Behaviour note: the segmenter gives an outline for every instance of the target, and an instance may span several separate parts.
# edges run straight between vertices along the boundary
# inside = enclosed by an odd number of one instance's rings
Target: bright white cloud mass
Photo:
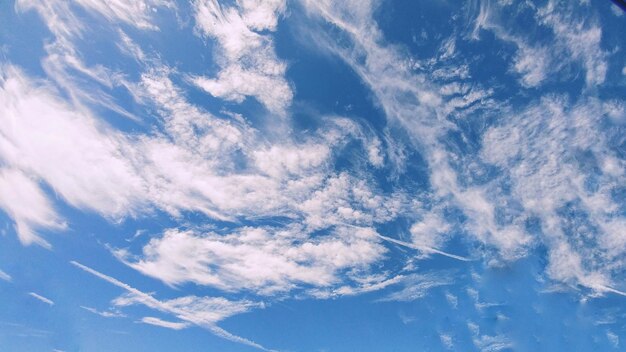
[[[0,266],[0,299],[11,307],[0,312],[0,345],[12,350],[101,351],[100,341],[109,341],[111,350],[195,351],[199,349],[312,351],[449,350],[619,350],[625,335],[620,319],[626,312],[626,70],[623,10],[612,2],[514,1],[470,0],[458,3],[417,1],[201,0],[182,1],[17,0],[0,3]]]

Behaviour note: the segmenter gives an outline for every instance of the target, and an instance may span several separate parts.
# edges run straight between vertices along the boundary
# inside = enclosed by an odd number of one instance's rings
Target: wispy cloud
[[[514,348],[514,344],[512,343],[510,339],[505,336],[501,335],[489,335],[481,334],[479,325],[472,322],[468,322],[468,327],[473,336],[473,342],[476,348],[484,352],[494,352],[504,350],[508,350]]]
[[[29,292],[28,295],[38,300],[51,306],[53,306],[55,303],[51,300],[43,296],[33,292]]]
[[[201,34],[216,40],[221,51],[217,61],[222,63],[222,69],[215,78],[196,76],[191,79],[196,85],[214,96],[233,101],[242,102],[246,96],[255,97],[271,112],[280,116],[285,114],[293,96],[292,90],[285,78],[286,64],[279,60],[274,52],[274,45],[270,32],[275,30],[278,18],[285,8],[286,4],[285,0],[271,1],[239,1],[232,7],[214,0],[196,0],[194,4],[196,27]]]
[[[454,282],[451,274],[447,272],[438,272],[440,273],[413,274],[405,276],[401,281],[401,285],[404,286],[401,290],[393,292],[380,299],[381,302],[396,301],[404,302],[417,300],[425,297],[431,289],[442,286],[450,285]]]
[[[118,311],[113,310],[105,311],[100,311],[92,307],[80,306],[83,309],[97,315],[107,318],[115,318],[126,317],[126,315]]]
[[[161,238],[154,238],[143,249],[144,255],[142,259],[133,262],[132,255],[120,250],[116,254],[129,265],[142,273],[158,278],[169,284],[177,284],[189,282],[216,287],[227,291],[252,290],[259,294],[269,295],[277,292],[295,289],[300,285],[312,285],[316,287],[328,287],[344,283],[339,275],[341,271],[352,268],[364,268],[380,259],[387,249],[379,244],[374,230],[367,228],[358,229],[346,228],[338,228],[328,235],[317,239],[309,239],[303,235],[301,228],[284,229],[247,227],[228,235],[209,233],[202,234],[190,231],[167,230]]]
[[[264,350],[270,351],[259,344],[249,340],[232,334],[214,324],[220,320],[228,316],[228,313],[234,314],[243,312],[255,306],[260,306],[251,302],[233,302],[220,298],[183,297],[167,301],[161,301],[148,294],[134,288],[114,278],[101,273],[73,260],[71,264],[84,271],[127,291],[128,295],[120,297],[116,301],[117,305],[141,304],[164,313],[170,314],[187,323],[196,325],[205,329],[222,338],[254,347]],[[222,313],[226,312],[226,315],[221,314],[214,309],[222,307]]]
[[[174,330],[179,330],[184,329],[190,326],[190,324],[189,323],[181,322],[173,322],[162,320],[158,318],[152,317],[145,317],[141,319],[141,323],[142,322],[146,324],[157,326]]]
[[[36,230],[41,229],[52,229],[61,230],[67,227],[65,223],[60,220],[53,207],[36,182],[18,170],[12,169],[0,169],[0,208],[10,215],[15,222],[15,228],[21,242],[27,245],[32,243],[36,243],[47,248],[52,247],[49,243],[36,234]],[[6,275],[0,275],[1,278],[9,277]]]
[[[3,280],[8,282],[12,281],[12,277],[4,271],[0,270],[0,280]]]

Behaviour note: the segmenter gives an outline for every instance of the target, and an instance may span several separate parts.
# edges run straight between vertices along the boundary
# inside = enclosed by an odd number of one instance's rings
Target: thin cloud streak
[[[212,323],[201,318],[195,317],[193,311],[188,311],[184,309],[171,306],[164,302],[158,300],[151,295],[136,289],[131,286],[120,281],[114,278],[101,273],[78,262],[74,261],[70,261],[71,264],[84,271],[116,286],[125,290],[143,304],[149,307],[165,313],[171,314],[182,320],[203,328],[222,338],[235,342],[240,343],[266,351],[274,351],[261,345],[249,340],[232,334]]]
[[[29,292],[28,295],[38,300],[51,306],[55,305],[54,301],[51,300],[45,297],[34,292]]]

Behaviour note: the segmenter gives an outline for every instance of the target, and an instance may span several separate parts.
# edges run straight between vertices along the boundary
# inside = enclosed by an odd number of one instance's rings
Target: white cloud
[[[152,317],[145,317],[141,319],[141,322],[147,324],[161,327],[176,330],[181,330],[186,328],[190,326],[190,324],[189,323],[181,322],[173,322],[162,320],[158,318]]]
[[[490,336],[492,335],[481,335],[480,331],[480,327],[475,323],[469,322],[468,327],[473,336],[473,342],[476,347],[483,352],[494,352],[504,350],[509,350],[515,347],[513,343],[506,336],[500,335]]]
[[[452,336],[448,334],[443,334],[443,333],[439,335],[441,342],[446,349],[451,350],[454,348],[454,341]]]
[[[37,178],[51,185],[54,191],[75,207],[90,209],[107,216],[116,217],[133,212],[141,201],[142,185],[141,179],[135,172],[131,163],[124,156],[127,139],[101,123],[88,112],[69,105],[58,99],[52,89],[44,85],[36,86],[20,71],[13,67],[3,67],[0,79],[1,142],[0,157],[5,164],[22,171],[22,176],[15,172],[11,173],[13,179],[19,177],[26,188],[23,200],[39,200],[32,204],[33,209],[41,209],[39,213],[44,215],[34,221],[49,225],[53,223],[51,208],[41,201],[32,181],[29,186],[23,174]]]
[[[116,310],[100,311],[92,307],[80,306],[83,309],[92,313],[100,316],[106,318],[117,318],[126,317],[126,315]]]
[[[291,88],[285,79],[286,65],[276,57],[273,41],[270,34],[263,33],[263,31],[275,31],[277,20],[285,7],[285,1],[276,0],[256,1],[238,1],[236,6],[228,7],[213,0],[199,0],[194,2],[196,26],[201,33],[216,40],[221,50],[217,61],[222,67],[216,78],[210,78],[198,76],[192,78],[192,82],[212,95],[227,100],[241,103],[248,96],[254,97],[271,112],[280,115],[284,115],[293,97]]]
[[[5,122],[1,127],[0,159],[14,171],[6,175],[21,175],[19,179],[28,182],[31,197],[19,196],[22,202],[30,200],[25,209],[40,209],[39,213],[29,213],[18,219],[18,203],[12,203],[11,215],[20,227],[23,240],[34,239],[32,228],[59,228],[55,213],[34,179],[47,185],[65,201],[76,208],[91,210],[116,221],[144,213],[155,207],[177,216],[183,211],[196,211],[218,219],[233,219],[238,216],[251,217],[285,215],[294,220],[304,218],[311,230],[347,223],[367,226],[394,218],[403,206],[402,197],[380,195],[363,179],[359,179],[346,173],[334,175],[330,168],[333,147],[350,138],[360,138],[366,147],[374,139],[361,132],[355,124],[339,119],[310,138],[299,143],[287,141],[269,143],[243,122],[222,119],[207,113],[188,103],[170,79],[166,67],[145,73],[139,84],[133,88],[136,96],[157,106],[162,118],[164,133],[151,136],[127,136],[100,121],[87,110],[62,101],[54,90],[42,82],[33,81],[16,68],[9,66],[4,69],[0,107]],[[244,158],[247,165],[243,170],[236,167],[237,158]],[[5,198],[13,193],[5,192]]]
[[[141,47],[136,43],[122,30],[118,28],[118,34],[121,40],[117,45],[121,52],[133,58],[138,62],[142,62],[146,59],[146,55],[143,51]]]
[[[437,248],[443,245],[442,237],[450,230],[450,226],[442,219],[440,215],[434,212],[426,214],[422,220],[415,223],[411,226],[410,231],[412,238],[412,242],[419,247],[424,247]]]
[[[271,351],[252,341],[232,334],[217,326],[216,322],[227,317],[229,313],[235,314],[243,312],[256,307],[262,307],[262,304],[245,301],[234,302],[221,298],[187,296],[166,301],[161,301],[148,294],[136,289],[131,286],[120,281],[74,261],[70,263],[84,271],[127,291],[127,294],[117,298],[113,303],[119,306],[125,306],[133,304],[141,304],[164,313],[170,314],[182,321],[204,328],[216,335],[223,338],[267,351]]]
[[[511,33],[507,26],[503,25],[499,17],[500,12],[511,11],[510,9],[506,8],[507,4],[501,8],[496,3],[489,1],[480,1],[480,11],[475,21],[475,27],[471,37],[475,40],[479,39],[479,30],[482,29],[491,31],[501,40],[512,43],[518,48],[513,59],[511,70],[520,76],[520,85],[527,87],[537,87],[547,79],[551,73],[559,69],[561,64],[555,60],[553,47],[545,47],[516,33]]]
[[[610,190],[617,186],[623,176],[622,165],[607,145],[605,137],[597,129],[602,117],[616,115],[609,111],[618,111],[584,98],[565,114],[563,100],[546,97],[540,107],[531,104],[521,118],[507,117],[505,127],[488,129],[483,138],[482,154],[484,161],[498,165],[504,175],[487,183],[473,184],[466,170],[481,169],[468,157],[451,151],[438,139],[448,131],[456,129],[447,117],[451,113],[448,107],[465,106],[460,102],[455,102],[457,95],[468,95],[469,89],[449,81],[461,82],[469,76],[459,73],[451,76],[430,74],[433,80],[427,81],[421,71],[439,69],[431,60],[415,61],[387,43],[373,19],[374,4],[369,2],[343,3],[312,1],[305,3],[308,11],[346,35],[340,44],[324,28],[311,26],[303,31],[321,48],[338,56],[348,63],[371,89],[390,121],[408,131],[414,148],[420,151],[428,163],[434,195],[433,205],[457,206],[467,217],[462,227],[477,240],[497,250],[497,256],[489,264],[496,265],[500,259],[513,260],[522,257],[539,241],[553,250],[554,270],[550,270],[553,279],[576,282],[599,292],[622,292],[611,287],[611,272],[620,266],[624,242],[620,240],[626,222],[615,213],[618,205],[611,197]],[[498,4],[483,1],[473,34],[477,37],[480,29],[492,30],[499,39],[514,43],[517,47],[511,70],[520,75],[522,85],[536,86],[567,65],[577,64],[585,69],[587,86],[599,85],[605,80],[607,54],[601,47],[601,30],[593,19],[578,22],[569,8],[557,10],[553,2],[538,10],[536,19],[552,30],[554,37],[550,38],[550,51],[540,44],[532,43],[528,35],[511,32],[500,24]],[[560,208],[572,201],[580,201],[584,210],[600,230],[594,246],[586,248],[567,244],[584,240],[563,227],[567,222],[557,214]],[[576,150],[590,152],[607,171],[598,179],[599,189],[593,192],[585,188],[585,180],[591,178],[589,170],[574,164]],[[446,238],[426,229],[428,224],[424,223],[415,228],[417,243],[405,244],[412,248],[433,248],[432,243],[442,244]],[[536,217],[541,218],[543,234],[539,239],[526,231],[527,221]],[[519,115],[493,103],[483,106],[491,109],[499,115]],[[488,90],[480,93],[477,89],[476,101],[491,94]],[[513,184],[512,194],[505,192],[502,187],[509,182]],[[440,221],[429,227],[447,228],[445,222]],[[395,243],[402,242],[391,238],[383,238]],[[439,85],[444,76],[448,81]],[[398,162],[404,162],[403,158],[394,158]]]
[[[529,107],[523,112],[509,116],[503,126],[495,126],[484,134],[482,155],[485,160],[499,166],[505,173],[506,181],[512,184],[513,193],[528,214],[540,218],[544,243],[548,243],[550,250],[548,272],[555,280],[584,285],[600,292],[611,291],[611,269],[621,262],[617,259],[626,249],[626,245],[621,235],[625,226],[623,217],[616,216],[614,211],[618,205],[611,195],[611,189],[624,182],[624,165],[618,164],[605,136],[594,129],[605,117],[603,105],[593,99],[584,100],[573,106],[567,106],[562,98],[546,98],[540,103]],[[584,213],[587,220],[578,217],[564,218],[558,214],[568,206],[575,206]],[[608,172],[598,174],[586,162],[598,162]],[[585,181],[595,177],[600,186],[593,190],[585,186]],[[592,223],[596,230],[586,229],[583,221]],[[579,228],[573,232],[567,228],[573,222]],[[586,238],[592,239],[585,246],[580,242]]]
[[[333,225],[347,224],[367,226],[377,222],[383,222],[388,221],[396,217],[404,205],[400,196],[387,197],[377,194],[375,190],[371,189],[366,181],[358,179],[345,172],[326,179],[322,186],[305,199],[298,205],[298,209],[304,213],[306,223],[310,229],[321,229]]]
[[[0,270],[0,280],[4,280],[5,281],[10,282],[12,281],[12,277],[4,271]]]
[[[619,346],[619,340],[620,340],[618,335],[610,331],[607,331],[606,336],[609,341],[614,348],[618,348]]]
[[[607,53],[601,48],[602,30],[599,24],[595,24],[592,20],[585,21],[572,17],[565,17],[563,10],[556,2],[550,1],[546,6],[538,11],[538,15],[542,23],[551,27],[555,35],[557,43],[565,48],[570,56],[581,63],[586,72],[585,80],[588,86],[598,85],[603,83],[605,79],[608,66],[606,61]]]
[[[158,28],[153,24],[151,18],[153,11],[157,7],[174,7],[172,2],[165,0],[140,0],[136,1],[122,0],[77,0],[71,3],[63,1],[55,0],[33,1],[35,0],[17,0],[16,7],[19,11],[37,10],[55,34],[60,36],[73,35],[79,34],[83,27],[78,18],[72,10],[74,4],[82,7],[94,15],[101,16],[109,21],[117,21],[143,29],[149,29],[154,30]]]
[[[218,76],[214,79],[209,79],[205,77],[195,77],[191,80],[195,85],[216,97],[235,102],[242,103],[246,96],[254,96],[270,111],[280,115],[284,114],[292,95],[291,89],[287,83],[283,81],[282,75],[284,74],[285,68],[281,65],[277,65],[273,67],[266,67],[262,70],[245,68],[237,65],[232,65],[219,72]]]
[[[512,10],[495,2],[485,0],[480,2],[480,12],[475,21],[475,28],[471,38],[478,39],[478,29],[491,30],[500,39],[515,44],[517,48],[511,69],[521,76],[520,83],[526,87],[536,87],[559,72],[568,64],[576,63],[581,65],[585,71],[585,81],[588,86],[598,85],[604,82],[607,70],[607,52],[601,48],[602,29],[592,17],[577,18],[569,7],[563,3],[549,1],[545,6],[536,9],[536,19],[538,24],[547,26],[552,29],[554,37],[548,39],[531,37],[525,31],[521,33],[514,32],[500,17],[500,13],[510,13]],[[528,5],[521,4],[517,6],[523,7]],[[533,11],[535,6],[529,6]]]
[[[286,0],[265,0],[261,1],[253,0],[238,0],[237,3],[241,10],[241,15],[243,20],[250,29],[259,31],[266,30],[275,31],[277,26],[278,18],[286,9]]]
[[[542,47],[530,47],[520,41],[518,44],[519,48],[514,59],[514,63],[513,67],[514,71],[521,75],[521,84],[526,87],[537,87],[549,76],[550,64],[552,60],[549,53],[549,49]]]
[[[380,238],[386,241],[405,247],[421,251],[422,252],[427,255],[432,253],[441,255],[462,261],[471,261],[472,259],[445,252],[433,247],[430,247],[422,244],[418,244],[410,243],[395,239],[390,237],[379,235]]]
[[[451,293],[447,292],[445,295],[446,299],[450,305],[453,309],[457,309],[458,307],[458,297],[455,295]]]
[[[38,1],[28,0],[18,0],[14,9],[19,12],[36,11],[54,37],[52,41],[46,41],[44,48],[47,54],[42,60],[42,67],[50,79],[67,93],[74,105],[81,106],[101,106],[123,116],[133,119],[138,119],[119,105],[102,87],[111,88],[124,85],[123,75],[98,64],[90,66],[85,63],[77,47],[77,43],[89,35],[89,31],[93,30],[81,16],[76,14],[77,10],[86,10],[97,19],[106,19],[109,25],[115,27],[121,22],[142,29],[157,29],[150,21],[151,14],[156,10],[156,6],[164,6],[171,7],[171,2],[158,0],[134,1],[116,0],[112,1],[92,0],[79,0],[72,2],[53,0]]]
[[[45,247],[50,248],[50,244],[36,234],[36,230],[41,229],[53,229],[60,230],[66,227],[65,223],[60,220],[46,196],[39,187],[37,183],[20,171],[13,169],[0,169],[0,209],[4,210],[15,222],[15,229],[21,242],[26,245],[35,243]],[[2,154],[2,148],[1,144],[7,144],[0,134],[0,157]]]
[[[38,300],[51,306],[53,306],[55,303],[51,300],[45,297],[33,292],[29,292],[28,295]]]
[[[351,37],[351,45],[338,45],[333,38],[319,28],[310,34],[320,47],[330,51],[345,60],[371,89],[391,122],[408,133],[412,147],[420,151],[427,161],[430,169],[430,180],[437,197],[436,202],[449,202],[449,198],[467,214],[469,232],[479,240],[499,249],[504,258],[513,259],[523,255],[530,242],[529,237],[521,231],[519,223],[498,224],[495,218],[494,196],[479,187],[464,187],[458,182],[459,177],[449,162],[456,157],[450,154],[438,139],[454,126],[446,118],[454,109],[466,107],[489,96],[489,92],[476,89],[472,98],[446,97],[439,93],[441,89],[436,82],[427,80],[425,75],[413,72],[410,68],[417,64],[395,47],[387,44],[372,17],[374,4],[367,2],[351,3],[305,2],[309,11],[342,30]],[[427,63],[420,65],[430,69],[433,64]],[[465,77],[456,74],[445,79]]]
[[[497,259],[516,260],[538,243],[548,246],[548,272],[552,279],[587,286],[598,292],[617,292],[612,283],[626,247],[626,220],[615,215],[620,204],[611,197],[611,190],[624,182],[625,165],[596,130],[602,116],[623,120],[623,105],[581,99],[574,108],[554,96],[513,113],[494,102],[494,89],[472,84],[469,66],[454,61],[459,55],[456,35],[445,39],[434,59],[416,60],[388,41],[374,19],[376,1],[304,1],[307,12],[322,19],[327,32],[307,22],[307,38],[346,61],[372,91],[389,121],[383,142],[364,126],[338,117],[322,121],[325,127],[294,138],[284,120],[278,136],[267,136],[248,125],[243,117],[221,111],[218,117],[190,103],[174,77],[196,85],[217,97],[238,103],[253,96],[273,114],[285,116],[294,94],[285,77],[287,65],[276,56],[272,36],[286,7],[285,1],[239,1],[226,5],[207,0],[193,2],[196,32],[215,41],[218,72],[212,77],[179,73],[147,55],[118,25],[132,25],[140,29],[155,29],[153,8],[174,6],[161,0],[140,2],[81,0],[74,2],[19,0],[17,10],[37,10],[55,38],[45,46],[44,70],[61,90],[53,89],[49,82],[35,81],[15,67],[2,66],[0,110],[0,207],[14,220],[21,242],[48,245],[35,231],[45,229],[62,229],[65,225],[53,208],[52,196],[78,209],[95,212],[115,222],[159,209],[180,219],[189,211],[203,214],[210,218],[228,221],[236,228],[228,233],[206,230],[169,230],[146,244],[139,256],[123,249],[116,254],[135,269],[173,285],[191,282],[230,291],[248,290],[264,295],[301,289],[319,297],[365,292],[397,283],[401,276],[373,275],[369,268],[386,257],[382,240],[429,254],[435,253],[466,261],[470,259],[441,251],[455,227],[496,252]],[[471,35],[476,39],[483,28],[517,47],[510,66],[524,87],[537,87],[568,65],[578,64],[585,70],[587,86],[601,84],[605,79],[607,53],[601,48],[602,30],[592,19],[578,23],[569,11],[559,11],[551,1],[535,18],[553,31],[550,43],[530,44],[532,37],[502,29],[496,4],[484,1]],[[334,171],[335,154],[351,140],[359,140],[362,148],[353,157],[380,169],[387,160],[398,177],[411,153],[419,152],[429,171],[428,212],[402,190],[382,192],[367,171]],[[75,44],[92,29],[74,13],[78,6],[115,27],[121,51],[139,61],[144,72],[136,83],[103,66],[85,64]],[[120,86],[128,88],[138,104],[157,111],[156,126],[148,133],[125,134],[102,122],[89,108],[95,103],[131,118],[105,91]],[[478,160],[469,160],[442,141],[448,132],[459,132],[456,119],[481,109],[506,116],[484,132]],[[578,203],[596,229],[593,245],[582,248],[583,233],[572,233],[558,213],[569,203]],[[412,222],[410,243],[377,234],[373,227],[405,215]],[[576,162],[578,150],[591,154],[599,167],[599,189],[588,190],[584,182],[594,177]],[[499,169],[496,179],[480,183],[467,174],[473,170],[484,171],[481,162]],[[278,226],[242,227],[239,220],[273,219],[281,217]],[[540,219],[542,233],[531,235],[524,230],[528,220]],[[446,220],[443,209],[461,210],[467,220]],[[141,300],[171,312],[177,304],[171,300],[165,308],[140,295]],[[419,297],[419,284],[402,294]],[[205,316],[202,321],[214,323],[220,319]],[[408,138],[395,138],[399,130]],[[345,35],[338,44],[336,33]]]
[[[369,229],[337,228],[327,235],[311,238],[299,229],[245,228],[228,235],[209,233],[202,234],[190,231],[167,230],[161,238],[154,238],[143,248],[143,255],[136,261],[124,251],[116,252],[128,265],[141,272],[173,285],[189,282],[216,287],[228,291],[250,290],[262,294],[271,294],[281,291],[288,291],[300,286],[329,287],[340,284],[345,280],[340,273],[345,270],[367,269],[369,265],[381,259],[386,250],[379,243],[374,231]]]
[[[76,3],[93,13],[97,15],[105,17],[108,21],[118,21],[143,29],[157,30],[158,28],[152,22],[152,14],[156,11],[158,7],[174,7],[174,3],[167,0],[81,0],[77,0]]]
[[[441,273],[415,274],[408,275],[402,279],[401,284],[405,287],[400,290],[387,295],[378,301],[397,301],[406,302],[420,299],[426,296],[430,290],[437,287],[449,285],[453,283],[452,276],[448,273],[439,272]]]

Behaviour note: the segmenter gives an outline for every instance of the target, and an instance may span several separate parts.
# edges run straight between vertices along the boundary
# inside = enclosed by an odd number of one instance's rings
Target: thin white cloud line
[[[10,282],[12,281],[12,277],[4,271],[0,270],[0,280],[4,280],[5,281]]]
[[[143,317],[139,322],[146,324],[152,325],[175,330],[180,330],[189,327],[190,323],[186,322],[175,322],[163,320],[155,317]]]
[[[51,300],[34,292],[30,292],[27,294],[34,298],[51,306],[55,304],[54,301]]]
[[[623,296],[625,296],[626,298],[626,292],[618,290],[608,286],[604,285],[593,285],[589,287],[591,288],[600,291],[604,291],[609,292]]]
[[[384,240],[409,248],[420,251],[426,253],[431,253],[440,254],[440,255],[466,262],[473,261],[471,258],[469,258],[453,254],[445,252],[435,248],[426,246],[420,246],[409,243],[378,234],[377,235],[378,237]]]
[[[83,306],[82,305],[79,307],[94,314],[107,318],[114,318],[125,317],[125,315],[121,313],[117,312],[103,311],[99,311],[96,309],[91,307]]]
[[[435,248],[427,246],[418,246],[411,243],[406,242],[395,239],[376,233],[376,236],[386,241],[390,242],[409,248],[420,251],[426,253],[431,253],[440,254],[440,255],[466,262],[473,261],[473,259],[453,254],[445,252]],[[358,228],[362,228],[362,227],[346,223],[342,223],[340,224],[349,227]]]
[[[71,264],[86,272],[125,290],[141,299],[141,303],[149,307],[175,316],[180,319],[203,328],[222,338],[235,342],[240,343],[269,352],[277,352],[274,350],[266,348],[259,344],[247,339],[230,333],[214,324],[190,318],[188,313],[178,308],[172,307],[160,301],[152,296],[137,289],[114,278],[99,272],[76,261],[70,261]]]

